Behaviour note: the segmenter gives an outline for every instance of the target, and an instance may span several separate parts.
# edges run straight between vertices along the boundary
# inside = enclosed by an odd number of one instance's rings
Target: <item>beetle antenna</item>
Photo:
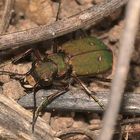
[[[72,74],[72,77],[76,80],[78,84],[80,84],[85,91],[86,91],[87,95],[93,98],[95,102],[97,102],[100,107],[104,110],[104,104],[100,102],[98,98],[92,94],[93,92],[89,90],[85,84],[74,74]]]
[[[36,84],[33,89],[33,98],[34,106],[33,113],[32,126],[32,133],[34,133],[35,121],[36,123],[37,118],[35,117],[36,115],[36,94],[38,90],[38,87],[39,83],[36,83]]]

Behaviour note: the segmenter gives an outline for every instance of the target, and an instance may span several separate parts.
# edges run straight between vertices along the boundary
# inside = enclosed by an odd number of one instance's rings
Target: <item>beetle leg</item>
[[[64,80],[59,81],[61,80],[58,81],[54,80],[53,83],[53,88],[62,90],[62,88],[66,89],[68,86],[68,82]]]
[[[80,31],[83,35],[84,37],[88,37],[89,36],[85,30],[84,29],[80,29]]]
[[[32,133],[34,133],[34,128],[36,120],[36,116],[35,118],[36,114],[36,94],[38,90],[38,86],[39,84],[37,82],[33,89],[33,96],[34,106],[33,113],[32,126]]]
[[[44,59],[40,53],[38,49],[34,48],[30,48],[32,49],[29,49],[25,52],[21,54],[15,58],[13,58],[12,63],[14,63],[14,64],[18,62],[20,60],[26,56],[30,54],[32,54],[33,60],[34,61],[39,60],[37,61],[42,61]]]
[[[97,102],[100,107],[104,110],[104,104],[100,102],[98,98],[92,94],[94,92],[91,92],[83,82],[74,74],[72,74],[72,77],[79,83],[89,96],[93,98],[95,102]]]
[[[46,96],[45,98],[40,104],[37,108],[36,110],[36,102],[35,93],[34,95],[35,103],[34,101],[35,110],[34,108],[33,119],[32,128],[32,132],[34,132],[34,127],[40,112],[42,112],[47,106],[48,105],[56,98],[61,95],[67,92],[68,90],[68,88],[65,88],[63,91],[59,92],[59,91],[50,95]]]
[[[14,63],[16,63],[26,56],[30,54],[32,54],[30,53],[34,50],[32,49],[33,48],[29,49],[23,53],[22,53],[16,57],[12,59],[12,63],[16,64]]]
[[[0,68],[1,68],[7,65],[8,64],[14,63],[15,64],[16,63],[23,58],[32,52],[32,49],[29,49],[23,53],[18,54],[17,56],[9,60],[8,60],[5,62],[1,64],[0,63]]]
[[[34,61],[37,61],[35,60],[39,61],[43,61],[44,57],[40,52],[39,50],[35,48],[34,50],[33,48],[33,55],[32,56]]]

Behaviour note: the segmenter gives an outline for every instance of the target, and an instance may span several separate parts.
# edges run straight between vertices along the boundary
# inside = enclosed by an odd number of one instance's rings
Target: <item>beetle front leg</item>
[[[40,112],[42,112],[54,99],[63,94],[67,92],[69,90],[67,88],[62,91],[60,93],[59,91],[50,95],[45,97],[45,98],[40,104],[37,108],[36,110],[36,103],[35,101],[34,103],[35,108],[34,109],[33,118],[32,127],[32,131],[34,134],[34,127]],[[35,95],[34,93],[34,98],[35,100],[36,101]]]
[[[93,98],[95,102],[97,102],[100,107],[104,110],[104,108],[105,108],[103,103],[101,103],[97,97],[92,94],[93,92],[89,90],[85,84],[74,74],[72,74],[72,76],[78,83],[78,85],[79,83],[86,92],[89,96]]]
[[[39,84],[37,82],[33,89],[33,96],[34,106],[33,113],[32,126],[32,133],[34,133],[34,129],[36,120],[36,94],[38,90],[38,86]]]

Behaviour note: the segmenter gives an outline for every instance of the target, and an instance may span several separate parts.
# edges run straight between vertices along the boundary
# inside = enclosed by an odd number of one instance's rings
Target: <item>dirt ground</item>
[[[56,21],[56,17],[59,9],[59,4],[57,0],[16,0],[15,4],[12,18],[7,32],[13,32],[27,29],[35,27],[46,24],[50,24]],[[125,6],[101,21],[98,25],[91,27],[86,27],[83,29],[85,33],[91,36],[95,36],[99,38],[112,50],[113,54],[113,68],[111,73],[105,78],[113,78],[119,47],[119,42],[121,38],[121,34],[125,26],[124,21],[124,16]],[[100,114],[88,112],[81,113],[77,112],[61,112],[53,111],[44,113],[41,117],[56,131],[61,131],[70,128],[87,128],[91,130],[98,129],[101,127],[101,123],[102,115]],[[132,92],[136,93],[140,93],[140,36],[138,31],[138,33],[135,44],[135,50],[133,53],[130,69],[128,77],[128,82],[126,90]],[[95,5],[100,4],[103,0],[61,0],[61,4],[59,13],[58,20],[71,16],[79,12]],[[16,100],[16,101],[22,97],[27,94],[27,93],[18,80],[10,78],[10,75],[0,75],[0,82],[1,84],[0,89],[1,93],[7,96]],[[29,71],[31,67],[32,62],[30,58],[26,58],[28,59],[17,64],[8,63],[0,69],[3,70],[23,74]],[[137,128],[137,130],[140,130],[140,124],[136,124],[134,125],[126,125],[124,130],[122,133],[122,139],[127,140],[140,140],[140,131],[131,132],[132,128]],[[103,91],[111,86],[107,83],[98,83],[100,82],[93,81],[88,86],[90,90],[97,91]],[[58,44],[67,40],[72,40],[74,35],[77,39],[82,36],[80,31],[75,32],[57,39]],[[48,46],[46,50],[47,45],[53,46],[54,42],[52,39],[48,44],[47,40],[36,45],[41,52],[43,51],[48,52]],[[90,140],[86,135],[76,135],[66,139],[69,140]],[[4,4],[4,0],[0,0],[0,18],[3,14]],[[120,114],[120,118],[128,118],[133,116],[121,116]],[[114,140],[119,138],[117,136]]]

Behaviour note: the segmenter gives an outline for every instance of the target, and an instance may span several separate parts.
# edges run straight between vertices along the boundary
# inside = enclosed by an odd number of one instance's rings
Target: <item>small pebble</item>
[[[21,85],[19,81],[15,80],[11,80],[10,82],[4,84],[3,87],[3,94],[9,97],[10,98],[15,99],[13,100],[18,100],[20,98],[24,95],[25,95],[24,89]]]

